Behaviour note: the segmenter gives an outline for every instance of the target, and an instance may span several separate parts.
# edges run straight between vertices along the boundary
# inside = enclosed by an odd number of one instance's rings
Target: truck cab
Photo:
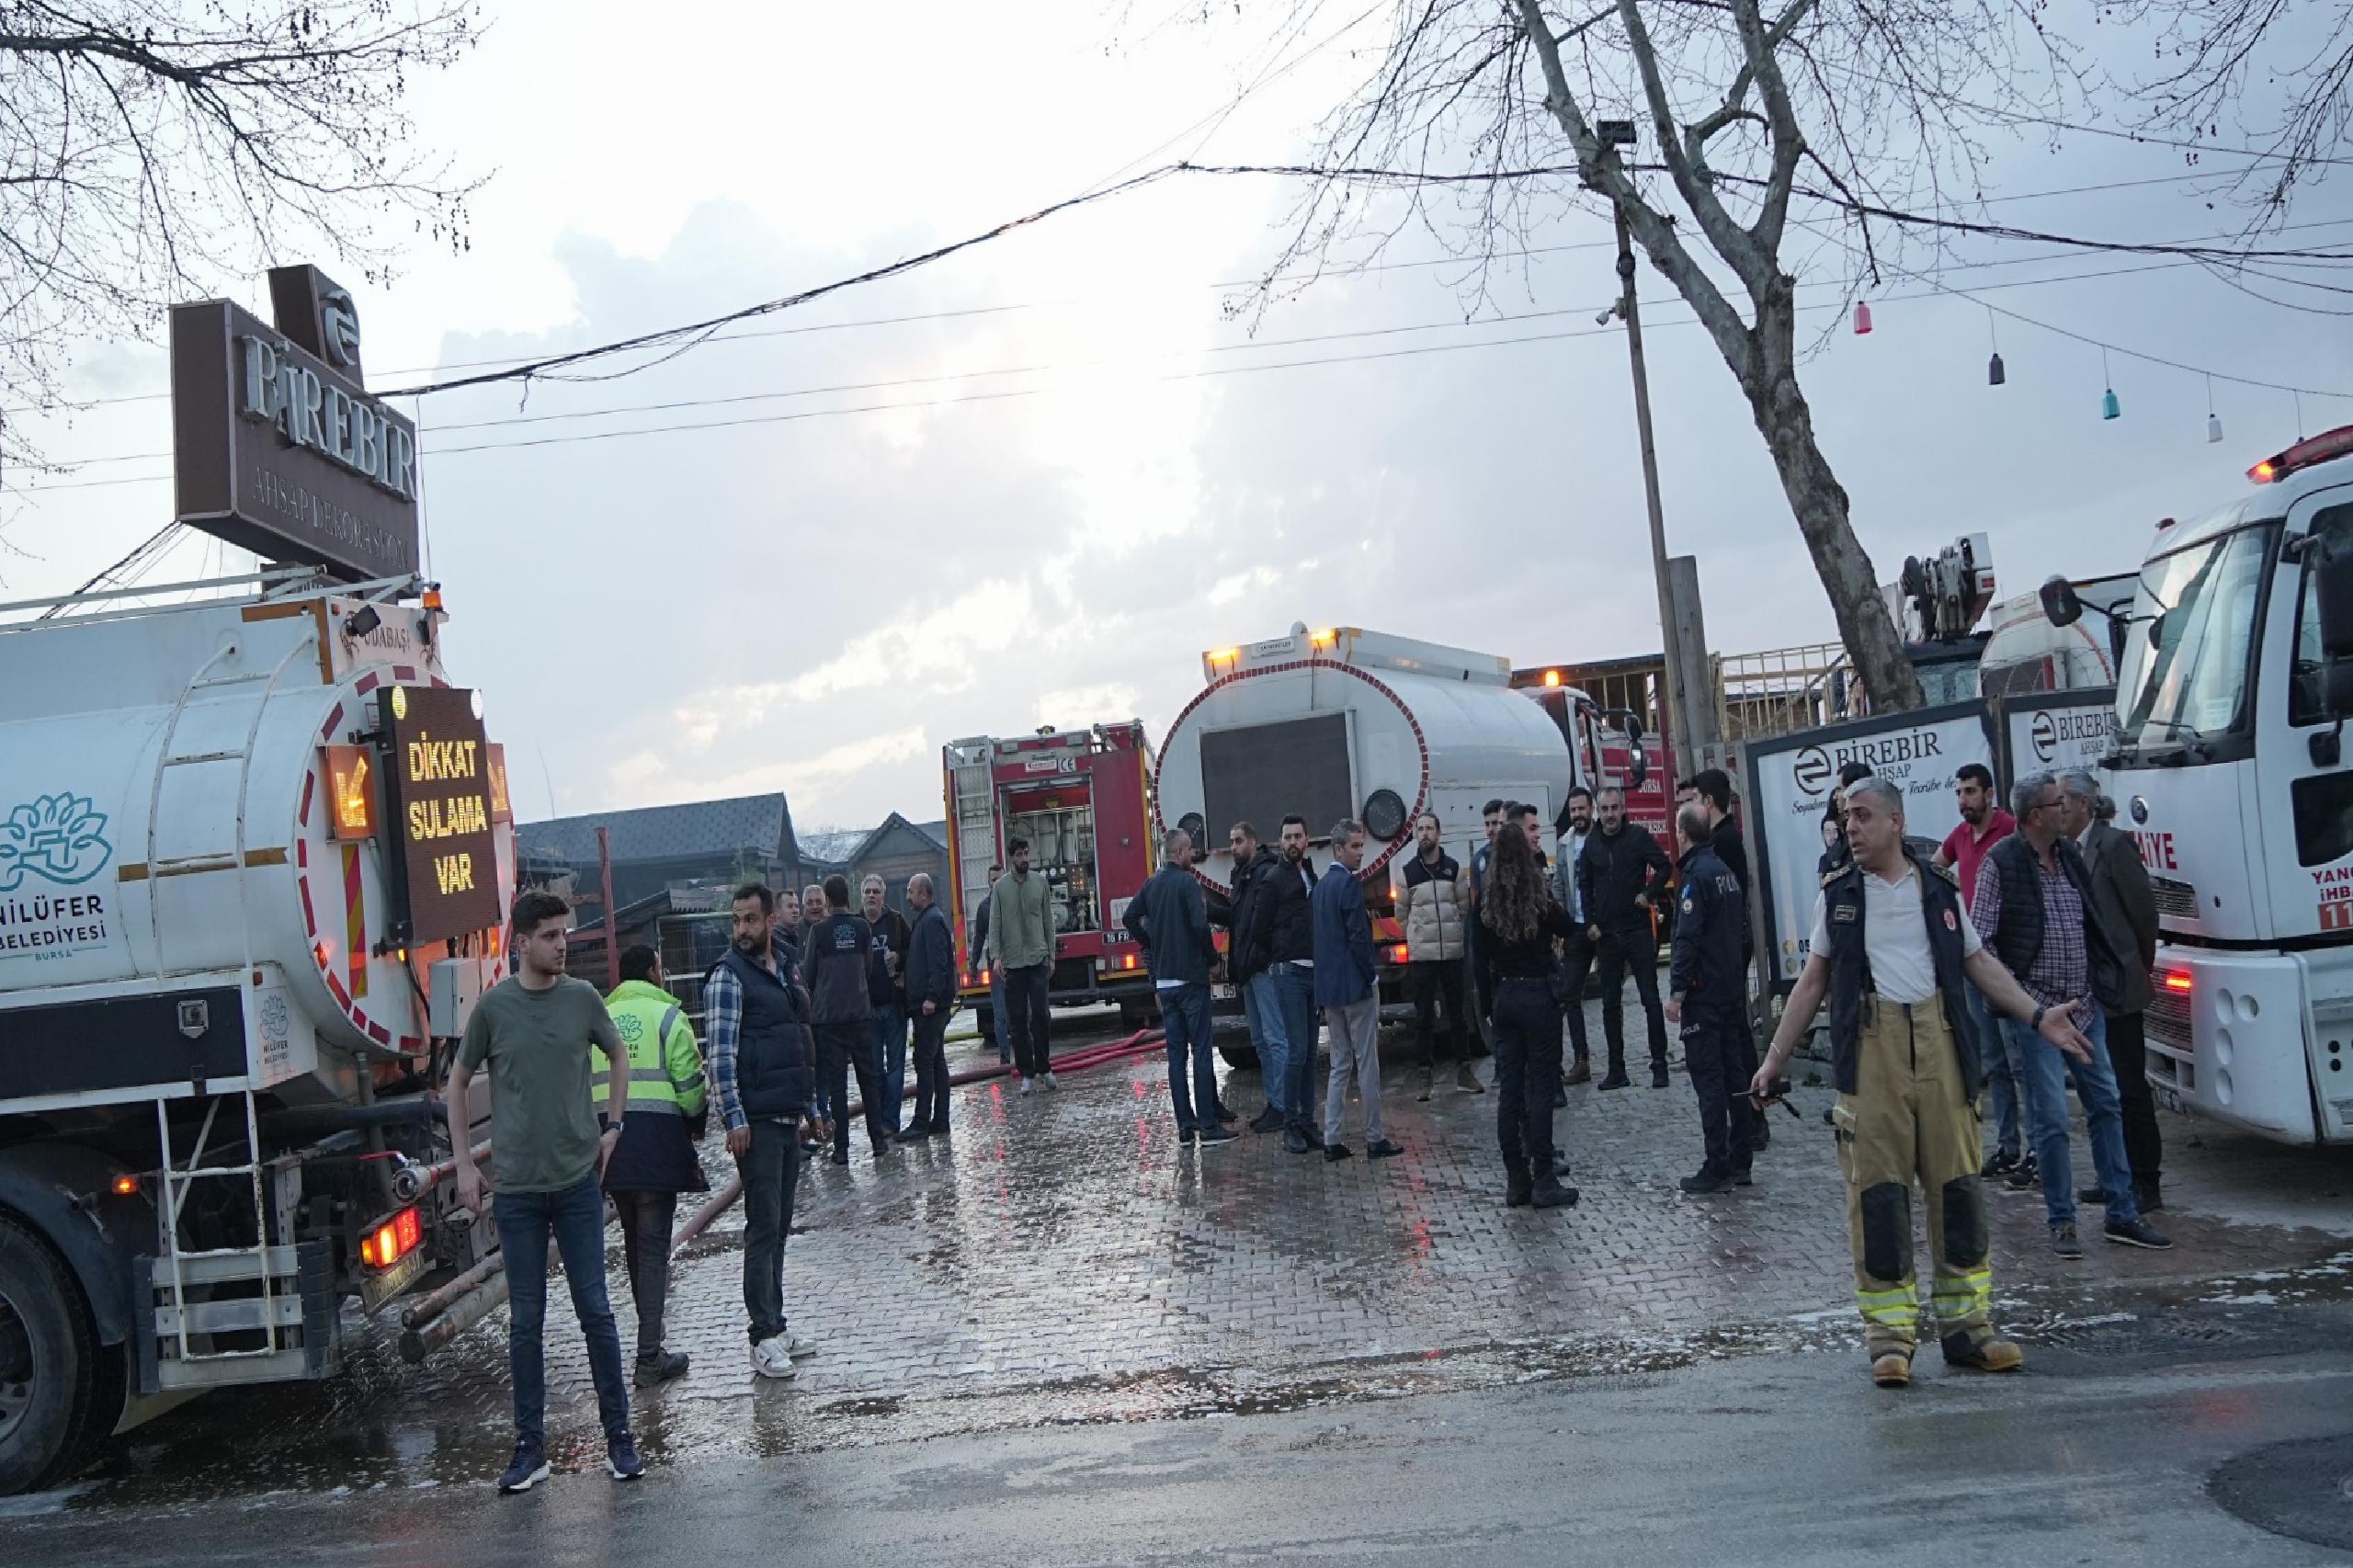
[[[2163,935],[2154,971],[2156,1000],[2147,1015],[2150,1083],[2163,1102],[2292,1143],[2353,1140],[2353,772],[2346,763],[2341,732],[2353,709],[2353,426],[2300,442],[2252,468],[2250,493],[2188,522],[2162,528],[2142,570],[2119,665],[2113,776],[2120,826],[2133,833],[2155,889]],[[2080,613],[2080,600],[2054,581],[2045,601],[2061,625]]]

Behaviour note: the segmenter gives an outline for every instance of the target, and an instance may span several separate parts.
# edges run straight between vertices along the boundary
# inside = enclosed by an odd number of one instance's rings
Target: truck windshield
[[[2262,577],[2271,561],[2277,524],[2246,528],[2150,561],[2143,574],[2143,588],[2119,672],[2119,744],[2140,753],[2218,740],[2245,723]]]

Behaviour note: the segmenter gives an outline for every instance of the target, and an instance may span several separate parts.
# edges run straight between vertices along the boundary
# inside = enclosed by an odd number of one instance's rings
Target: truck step
[[[298,1296],[283,1293],[272,1296],[267,1304],[258,1297],[188,1303],[185,1311],[168,1306],[158,1306],[155,1314],[158,1337],[175,1342],[184,1324],[190,1335],[259,1330],[273,1322],[281,1329],[300,1327],[304,1318],[303,1303]]]
[[[205,1285],[259,1278],[266,1268],[273,1281],[287,1281],[290,1290],[299,1273],[298,1250],[291,1245],[275,1245],[263,1249],[225,1249],[180,1255],[181,1278],[188,1286]],[[167,1287],[170,1276],[168,1259],[157,1259],[154,1271],[159,1287]]]
[[[154,1369],[157,1387],[162,1391],[201,1389],[283,1381],[301,1381],[313,1376],[308,1353],[300,1346],[275,1351],[234,1352],[184,1360],[161,1360]]]

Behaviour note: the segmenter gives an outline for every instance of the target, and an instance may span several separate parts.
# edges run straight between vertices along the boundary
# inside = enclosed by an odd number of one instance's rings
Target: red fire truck
[[[977,914],[989,891],[988,869],[1009,861],[1006,847],[1017,836],[1029,842],[1031,874],[1043,876],[1051,893],[1057,935],[1048,994],[1054,1005],[1118,1001],[1123,1022],[1138,1028],[1149,1018],[1154,991],[1141,954],[1120,924],[1128,904],[1157,866],[1150,826],[1151,753],[1141,722],[1132,720],[1067,731],[1047,727],[1027,735],[957,739],[943,747],[943,788],[952,888],[948,906],[955,926],[962,992],[986,1030],[995,1028],[987,970],[972,939]]]

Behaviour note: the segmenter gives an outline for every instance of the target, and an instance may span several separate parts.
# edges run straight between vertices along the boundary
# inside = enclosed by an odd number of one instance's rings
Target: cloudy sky
[[[1257,314],[1245,287],[1279,254],[1294,188],[1258,178],[1174,181],[1038,225],[917,274],[762,321],[655,370],[593,385],[490,389],[429,399],[423,411],[431,571],[447,585],[452,670],[485,689],[527,817],[784,789],[803,826],[939,815],[939,745],[952,737],[1141,715],[1156,734],[1200,682],[1199,652],[1308,623],[1364,625],[1541,663],[1641,653],[1658,647],[1622,333],[1592,321],[1615,292],[1606,219],[1566,215],[1495,278],[1475,322],[1465,271],[1427,236],[1400,237],[1381,270],[1328,278]],[[439,366],[562,350],[733,309],[917,252],[1173,156],[1272,163],[1305,154],[1313,119],[1362,78],[1370,35],[1282,51],[1256,17],[1173,27],[1100,2],[1039,0],[1010,10],[916,1],[891,9],[678,4],[651,30],[642,6],[494,0],[485,45],[418,99],[426,134],[490,178],[463,257],[419,254],[394,288],[358,291],[374,385],[408,384]],[[1820,432],[1882,576],[1965,533],[1987,533],[2005,589],[2129,566],[2158,516],[2193,513],[2238,494],[2246,465],[2295,437],[2300,412],[2287,394],[2215,383],[2226,439],[2208,445],[2205,378],[2120,357],[1892,275],[1873,290],[1874,333],[1841,329],[1847,275],[1830,255],[1802,274],[1821,347],[1804,372]],[[1831,620],[1747,411],[1713,351],[1648,269],[1643,275],[1670,549],[1699,555],[1711,642],[1734,653],[1826,639]],[[2344,320],[2262,302],[2193,267],[1976,241],[1947,258],[1943,284],[2065,330],[2198,368],[2321,389],[2353,387]],[[2239,221],[2171,150],[2040,130],[1996,144],[1986,184],[2001,222],[2106,237],[2182,241],[2229,233]],[[9,596],[67,591],[167,517],[165,461],[87,467],[74,488],[0,490]],[[167,451],[163,355],[142,345],[90,345],[74,389],[104,403],[40,432],[60,460]],[[2339,176],[2301,198],[2292,241],[2339,244],[2353,233],[2353,182]],[[190,576],[223,555],[197,540],[152,575]],[[2304,399],[2308,431],[2353,419],[2353,402]],[[2009,381],[1985,384],[1994,332]],[[2331,309],[2342,295],[2270,289]]]

